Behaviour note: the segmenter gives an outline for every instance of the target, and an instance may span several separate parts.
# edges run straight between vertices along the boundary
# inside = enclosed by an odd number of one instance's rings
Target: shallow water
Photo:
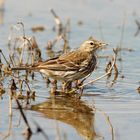
[[[140,67],[139,63],[140,57],[140,49],[139,45],[140,41],[140,33],[135,38],[134,34],[138,31],[134,19],[140,20],[139,0],[107,0],[103,1],[99,0],[98,1],[92,0],[69,0],[63,1],[57,0],[27,0],[22,1],[10,0],[5,2],[4,7],[4,11],[0,11],[1,18],[0,33],[0,49],[2,49],[5,55],[8,57],[8,50],[7,43],[11,25],[15,24],[22,21],[25,27],[25,32],[27,36],[35,36],[39,45],[42,50],[42,55],[45,60],[49,57],[46,54],[45,47],[48,41],[53,39],[57,34],[51,30],[55,24],[54,19],[49,9],[53,8],[60,17],[64,24],[69,17],[71,22],[70,45],[71,49],[74,49],[90,36],[92,35],[109,43],[108,48],[99,52],[100,55],[108,55],[112,54],[112,48],[114,48],[120,44],[123,23],[124,25],[124,31],[122,44],[122,48],[129,48],[134,50],[132,52],[126,51],[121,52],[122,61],[117,61],[119,72],[119,76],[116,83],[111,87],[106,82],[106,78],[96,82],[92,85],[88,85],[84,91],[84,93],[80,101],[72,99],[58,98],[54,99],[50,98],[49,90],[40,75],[36,73],[35,80],[31,82],[31,88],[36,91],[36,95],[38,96],[35,101],[32,101],[30,109],[24,110],[33,131],[36,131],[35,121],[41,127],[51,140],[56,139],[66,139],[71,140],[91,139],[120,140],[139,140],[140,136],[139,130],[140,128],[140,96],[137,89],[140,85]],[[9,95],[8,88],[0,103],[0,139],[4,138],[10,128],[10,135],[6,138],[10,140],[26,139],[22,134],[25,128],[25,125],[18,110],[13,108],[13,115],[11,122],[8,112],[9,110]],[[107,62],[106,59],[99,59],[98,65],[99,67],[87,80],[87,81],[97,77],[103,74]],[[45,27],[45,31],[34,33],[31,30],[31,26],[41,25]],[[36,134],[31,137],[31,140],[44,139],[46,138],[41,134]],[[3,83],[6,87],[10,82],[6,78]],[[57,44],[54,49],[56,51],[62,48]],[[79,20],[84,24],[78,25]],[[13,101],[13,107],[17,106]],[[124,74],[124,78],[120,77]]]

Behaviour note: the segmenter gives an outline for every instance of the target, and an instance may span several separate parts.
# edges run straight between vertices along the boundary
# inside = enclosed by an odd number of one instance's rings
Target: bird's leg
[[[84,78],[81,80],[76,80],[75,85],[76,88],[80,88],[78,87],[82,86],[83,82],[91,75],[91,73],[89,74]]]
[[[46,85],[48,88],[51,82],[51,80],[46,76],[45,78],[46,82]]]
[[[83,86],[81,89],[81,85],[82,86],[85,79],[85,78],[82,80],[76,80],[75,86],[77,90],[78,88],[79,92],[78,97],[80,99],[83,93],[83,88],[84,90]]]
[[[79,89],[79,85],[80,86],[84,83],[80,80],[76,80],[75,83],[75,88]]]
[[[63,82],[62,85],[62,93],[64,93],[65,92],[66,82]]]
[[[62,86],[62,92],[65,92],[63,93],[70,91],[72,87],[72,82],[64,82]]]
[[[57,89],[57,80],[53,80],[55,79],[51,80],[52,87],[51,88],[51,93],[54,94],[56,93]]]
[[[84,81],[91,75],[91,73],[89,74],[84,78],[81,80],[76,80],[75,85],[75,86],[78,90],[80,87],[81,86],[82,86]]]
[[[72,82],[67,82],[66,92],[68,93],[72,88]]]

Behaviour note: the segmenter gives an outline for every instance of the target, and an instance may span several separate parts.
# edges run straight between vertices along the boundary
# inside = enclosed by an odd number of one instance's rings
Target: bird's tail
[[[14,71],[15,70],[37,70],[37,68],[35,67],[14,67],[10,69]]]

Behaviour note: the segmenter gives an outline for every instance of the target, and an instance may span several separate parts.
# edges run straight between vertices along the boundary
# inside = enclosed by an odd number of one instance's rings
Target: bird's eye
[[[90,42],[90,45],[93,45],[93,42]]]

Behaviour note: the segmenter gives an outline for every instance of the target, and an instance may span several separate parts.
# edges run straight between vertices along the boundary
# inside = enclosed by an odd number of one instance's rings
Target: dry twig
[[[63,31],[63,26],[61,21],[59,17],[52,8],[51,11],[52,15],[53,14],[55,22],[56,22],[57,32],[58,30],[58,35],[61,35]]]

